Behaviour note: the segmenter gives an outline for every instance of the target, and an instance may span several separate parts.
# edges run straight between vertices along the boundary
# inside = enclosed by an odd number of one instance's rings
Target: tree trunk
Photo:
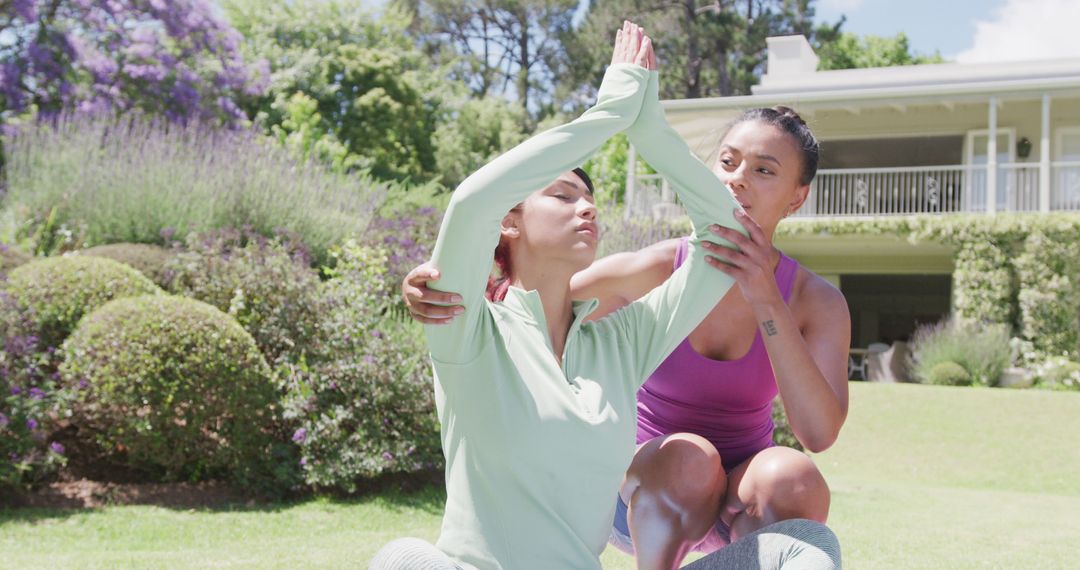
[[[696,18],[696,0],[684,0],[685,12],[685,23],[684,30],[686,35],[687,47],[686,98],[701,98],[700,76],[702,63],[698,48],[695,30]]]

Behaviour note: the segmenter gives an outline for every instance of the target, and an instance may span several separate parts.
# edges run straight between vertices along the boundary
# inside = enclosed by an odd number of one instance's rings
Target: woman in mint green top
[[[442,276],[431,287],[461,293],[464,313],[450,325],[425,327],[435,371],[435,392],[446,464],[447,504],[437,547],[465,569],[599,569],[598,557],[607,541],[614,508],[612,499],[635,452],[635,393],[642,382],[697,325],[733,284],[733,279],[707,265],[700,242],[712,223],[742,229],[733,217],[738,205],[715,175],[690,153],[684,141],[667,125],[659,103],[657,73],[644,67],[652,62],[650,41],[635,27],[624,27],[595,105],[576,120],[533,137],[477,171],[454,191],[432,257]],[[625,129],[636,148],[674,186],[694,225],[687,262],[665,282],[639,300],[595,322],[582,323],[597,302],[570,302],[570,276],[592,263],[596,249],[596,209],[586,188],[566,172],[584,162],[605,140]],[[512,268],[511,284],[503,302],[486,301],[484,295],[492,262],[490,253],[501,240],[509,249]]]

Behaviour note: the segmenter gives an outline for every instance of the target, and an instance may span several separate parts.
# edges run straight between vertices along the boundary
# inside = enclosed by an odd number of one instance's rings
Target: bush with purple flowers
[[[319,276],[310,266],[310,255],[296,237],[283,233],[273,239],[268,239],[248,229],[219,231],[189,235],[185,249],[176,253],[163,267],[167,289],[171,292],[208,303],[231,315],[252,335],[268,362],[275,363],[282,359],[299,361],[305,353],[318,350],[322,301],[319,296]]]
[[[20,230],[15,239],[31,241],[35,252],[46,255],[84,243],[89,246],[116,243],[168,244],[173,240],[183,241],[190,233],[249,226],[254,232],[270,238],[283,229],[298,235],[319,263],[326,261],[326,249],[365,230],[380,200],[393,184],[377,182],[366,175],[335,173],[314,162],[299,162],[271,139],[252,131],[226,131],[195,121],[180,126],[132,113],[121,118],[65,114],[54,121],[28,124],[2,138],[7,157],[5,168],[8,190],[0,204],[15,216],[14,225]]]
[[[418,206],[406,208],[386,214],[381,214],[373,219],[366,234],[365,242],[386,252],[387,256],[386,275],[382,280],[385,285],[385,295],[395,299],[399,297],[399,285],[406,274],[416,266],[428,260],[440,228],[443,212],[432,206]]]
[[[333,253],[337,263],[321,289],[329,307],[321,322],[327,339],[324,352],[309,362],[280,366],[278,374],[284,393],[285,417],[295,423],[291,439],[301,448],[301,463],[306,483],[315,487],[354,490],[357,480],[385,473],[417,471],[441,466],[442,458],[427,355],[421,329],[413,323],[386,317],[387,308],[397,297],[387,297],[386,251],[363,246],[352,240]]]
[[[65,462],[64,448],[49,438],[63,418],[64,401],[57,389],[56,369],[60,359],[53,347],[44,345],[39,337],[33,333],[35,325],[31,312],[21,309],[16,301],[4,290],[0,288],[0,487],[28,485],[42,480]]]

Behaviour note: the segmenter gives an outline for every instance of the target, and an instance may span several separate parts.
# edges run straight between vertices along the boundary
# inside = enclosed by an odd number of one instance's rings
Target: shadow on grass
[[[33,524],[48,521],[61,520],[123,506],[150,506],[172,510],[203,513],[229,513],[244,512],[277,513],[315,501],[333,505],[354,505],[377,504],[382,508],[398,511],[417,510],[433,514],[441,514],[445,501],[445,489],[442,470],[405,474],[393,474],[358,482],[356,489],[350,493],[332,489],[296,491],[281,499],[267,501],[247,497],[242,491],[220,483],[188,484],[124,484],[83,481],[55,484],[30,492],[8,490],[0,492],[0,527],[9,524]]]

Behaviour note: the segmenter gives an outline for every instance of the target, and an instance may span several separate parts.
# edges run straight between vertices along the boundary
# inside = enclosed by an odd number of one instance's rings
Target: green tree
[[[437,168],[444,184],[453,187],[474,171],[526,138],[527,134],[523,126],[528,116],[523,108],[502,98],[490,96],[475,100],[464,94],[444,108],[444,117],[433,136],[436,152]]]
[[[514,98],[520,106],[539,116],[547,113],[552,99],[550,86],[556,81],[556,75],[563,65],[566,54],[563,43],[572,30],[572,19],[578,7],[578,0],[397,0],[396,5],[408,9],[414,16],[410,29],[428,54],[435,56],[452,66],[456,78],[466,83],[476,97],[495,95]]]
[[[378,178],[427,180],[435,176],[435,150],[431,137],[437,118],[437,102],[432,100],[434,77],[427,60],[405,33],[410,18],[390,8],[378,16],[355,4],[339,0],[228,0],[224,5],[232,23],[245,37],[245,50],[269,60],[271,76],[268,94],[243,101],[245,108],[262,126],[302,154],[322,157],[347,170],[367,169]]]
[[[861,36],[848,32],[841,32],[837,29],[824,29],[819,31],[815,51],[820,59],[818,70],[828,70],[908,65],[944,62],[944,58],[937,52],[931,55],[923,55],[912,52],[908,37],[902,32],[892,37],[869,35]]]
[[[813,25],[814,11],[811,0],[651,0],[593,0],[582,24],[567,43],[566,67],[559,74],[564,80],[559,87],[560,100],[569,106],[577,107],[591,99],[609,57],[612,36],[624,19],[631,19],[644,27],[654,40],[659,64],[666,71],[661,76],[661,97],[672,99],[748,94],[762,73],[767,56],[765,39],[770,36],[801,33],[812,38],[817,30]]]

